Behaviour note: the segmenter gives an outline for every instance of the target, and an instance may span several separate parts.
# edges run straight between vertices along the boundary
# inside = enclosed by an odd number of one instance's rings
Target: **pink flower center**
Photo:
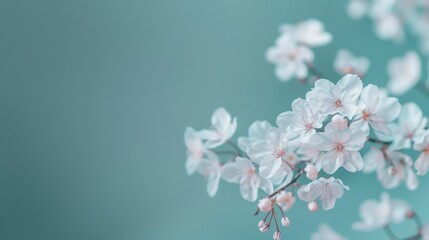
[[[281,157],[285,156],[286,153],[284,149],[279,147],[278,146],[275,150],[275,153],[277,157]]]
[[[368,120],[371,115],[371,113],[367,112],[364,111],[363,114],[363,120],[366,121]]]
[[[341,152],[344,151],[345,146],[344,148],[344,144],[340,143],[337,143],[335,148],[337,152]]]
[[[309,131],[313,129],[312,123],[306,123],[305,126],[306,131]]]
[[[342,105],[342,104],[341,100],[337,99],[335,102],[335,104],[336,108],[340,108]]]

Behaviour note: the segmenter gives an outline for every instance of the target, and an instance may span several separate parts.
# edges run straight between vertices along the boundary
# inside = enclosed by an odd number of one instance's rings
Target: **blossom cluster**
[[[281,231],[279,225],[289,226],[290,220],[285,212],[292,208],[297,198],[308,203],[309,211],[316,211],[320,205],[325,210],[332,209],[348,188],[341,180],[332,175],[341,168],[349,172],[376,172],[379,180],[384,187],[393,188],[404,182],[409,189],[416,189],[418,185],[416,174],[423,175],[429,171],[429,133],[427,129],[427,119],[417,105],[413,103],[400,104],[397,98],[391,97],[371,83],[364,87],[359,75],[347,74],[335,84],[327,79],[318,79],[304,98],[299,98],[292,102],[291,110],[278,114],[275,127],[267,121],[256,121],[249,128],[248,136],[238,137],[238,146],[230,140],[237,127],[237,121],[223,108],[217,109],[213,114],[210,128],[198,131],[187,127],[185,134],[185,142],[188,149],[186,168],[189,175],[197,171],[207,179],[207,191],[210,196],[215,196],[221,179],[239,185],[240,193],[245,200],[253,202],[258,200],[257,214],[266,213],[258,225],[261,232],[265,232],[274,227],[273,239],[280,239]],[[415,162],[401,150],[412,148],[422,154]],[[259,189],[263,190],[267,195],[258,201]],[[364,155],[363,150],[367,143],[372,145],[370,150]],[[232,150],[224,150],[227,144]]]
[[[324,24],[315,19],[310,19],[293,25],[285,24],[280,27],[281,34],[276,41],[276,45],[268,49],[266,55],[268,61],[276,65],[275,73],[280,81],[289,81],[294,78],[303,83],[309,82],[312,83],[316,80],[323,77],[323,74],[314,67],[314,55],[311,47],[323,46],[329,43],[332,39],[331,34],[324,31]],[[404,94],[417,85],[421,78],[422,63],[418,54],[414,51],[408,51],[403,57],[396,57],[389,60],[386,68],[389,79],[386,85],[386,90],[391,94],[397,96]],[[371,63],[368,58],[363,56],[357,57],[347,49],[339,49],[336,55],[333,65],[336,72],[341,76],[348,74],[355,74],[364,79]],[[350,6],[355,7],[364,0],[353,0]],[[429,90],[423,87],[423,91]]]
[[[314,19],[310,19],[299,23],[295,25],[285,24],[280,27],[280,31],[281,35],[277,38],[275,46],[272,47],[267,50],[266,55],[267,60],[275,64],[276,64],[276,76],[282,81],[288,81],[294,78],[301,80],[305,80],[309,74],[309,70],[314,60],[314,54],[311,48],[323,46],[331,42],[332,38],[331,34],[325,31],[323,24],[319,21]]]
[[[406,239],[411,240],[416,239],[429,240],[429,224],[423,225],[423,224],[420,218],[417,214],[406,201],[398,199],[393,199],[386,193],[382,193],[379,201],[371,199],[364,201],[361,205],[360,210],[361,220],[356,222],[352,226],[354,230],[361,231],[371,231],[379,229],[384,230],[390,239]],[[311,240],[346,240],[346,238],[337,233],[327,225],[324,224],[320,226],[318,231],[311,235]],[[414,221],[416,228],[415,233],[406,238],[399,238],[393,230],[390,223],[397,224],[403,223],[407,219]]]

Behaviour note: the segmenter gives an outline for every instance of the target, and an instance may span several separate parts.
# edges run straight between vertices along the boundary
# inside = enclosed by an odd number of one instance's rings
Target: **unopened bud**
[[[308,204],[308,208],[310,212],[316,212],[318,209],[318,204],[314,201],[309,203]]]
[[[277,232],[274,232],[273,236],[273,240],[280,240],[281,234],[279,231],[275,231]]]
[[[269,198],[264,198],[260,200],[259,200],[258,204],[258,208],[263,212],[267,212],[271,210],[272,208],[272,200]]]
[[[259,229],[261,232],[265,232],[269,230],[269,225],[266,224],[261,227],[259,227]]]
[[[290,221],[288,217],[287,219],[286,215],[285,217],[282,217],[281,222],[282,226],[287,227],[290,225]]]
[[[258,224],[259,229],[260,228],[266,225],[267,225],[264,220],[260,220]]]
[[[318,175],[318,173],[317,169],[314,165],[310,164],[306,165],[305,169],[304,169],[306,173],[306,177],[311,180],[313,180],[317,179]]]

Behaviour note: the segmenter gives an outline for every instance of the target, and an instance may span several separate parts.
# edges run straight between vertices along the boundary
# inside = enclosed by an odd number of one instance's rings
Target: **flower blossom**
[[[384,141],[391,141],[389,148],[396,150],[405,148],[407,149],[412,147],[412,142],[417,143],[421,143],[428,132],[426,129],[427,123],[427,118],[423,116],[422,110],[414,103],[405,103],[402,107],[401,112],[398,118],[398,122],[389,126],[391,129],[392,134],[386,135],[375,132],[379,138]]]
[[[311,202],[319,199],[321,203],[324,210],[329,210],[333,208],[337,199],[342,197],[344,189],[349,190],[349,188],[343,184],[341,180],[330,177],[328,180],[322,177],[306,185],[301,186],[298,191],[298,195],[300,199],[306,202]]]
[[[222,178],[228,182],[232,183],[236,183],[240,184],[240,191],[242,196],[245,200],[253,202],[256,201],[258,194],[258,188],[260,188],[269,194],[269,193],[273,192],[273,186],[271,182],[267,179],[262,177],[257,173],[255,168],[250,160],[241,157],[237,157],[234,162],[227,163],[223,166],[221,170],[221,174]]]
[[[375,130],[382,133],[386,134],[390,134],[391,132],[387,125],[395,120],[399,115],[401,111],[401,106],[397,98],[387,97],[379,90],[377,86],[370,84],[362,90],[360,99],[358,105],[358,110],[356,115],[352,124],[354,128],[355,127],[369,134],[369,125]]]
[[[420,79],[421,73],[421,63],[419,57],[416,52],[410,51],[402,58],[394,58],[389,61],[387,70],[390,79],[387,86],[390,92],[394,95],[401,95],[403,94],[415,86]]]
[[[401,223],[406,217],[407,212],[410,210],[410,206],[405,201],[399,200],[392,200],[387,193],[382,193],[381,196],[380,202],[371,199],[363,202],[360,207],[360,213],[362,220],[353,224],[353,229],[363,231],[370,231],[375,229],[384,227],[391,221],[394,223]]]
[[[312,234],[311,236],[311,240],[346,240],[345,238],[337,233],[333,230],[327,225],[325,224],[321,224],[319,227],[318,231]]]
[[[279,172],[291,173],[294,165],[294,161],[296,158],[295,154],[293,153],[288,145],[289,140],[287,134],[279,129],[272,127],[267,133],[266,137],[266,141],[262,143],[258,142],[251,144],[248,148],[248,153],[250,160],[254,162],[259,165],[259,172],[261,176],[267,178],[271,178],[275,176]]]
[[[314,19],[310,19],[299,23],[295,25],[287,24],[282,25],[280,28],[281,35],[277,38],[275,46],[269,48],[266,53],[266,57],[268,61],[276,65],[276,76],[282,81],[288,81],[293,78],[304,79],[308,76],[308,65],[311,65],[314,59],[314,54],[310,47],[316,47],[325,45],[332,41],[332,35],[326,32],[325,33],[323,24],[319,21]]]
[[[245,151],[246,152],[248,151],[248,147],[253,144],[255,145],[259,144],[263,144],[265,143],[267,134],[271,127],[272,127],[270,123],[266,121],[254,121],[250,126],[248,130],[248,137],[239,137],[238,140],[238,144],[241,150]]]
[[[281,207],[283,211],[286,211],[290,209],[294,204],[296,200],[296,199],[292,192],[282,191],[277,195],[276,200],[276,204],[277,204]]]
[[[211,122],[212,126],[209,130],[203,130],[198,133],[201,139],[206,140],[203,145],[207,148],[215,148],[221,145],[230,139],[234,133],[236,129],[237,125],[236,118],[232,119],[230,114],[223,108],[219,108],[215,110],[212,116]]]
[[[365,154],[364,159],[364,167],[363,171],[367,173],[371,172],[376,171],[378,179],[384,188],[391,189],[399,186],[401,182],[405,182],[408,189],[413,190],[418,187],[418,180],[415,173],[412,169],[412,161],[409,156],[399,152],[388,149],[382,150],[376,148],[372,148],[369,152]]]
[[[353,172],[360,171],[363,167],[363,161],[359,152],[363,147],[367,137],[365,133],[359,130],[353,131],[347,127],[348,128],[340,129],[336,128],[331,122],[325,128],[325,132],[318,133],[314,134],[310,140],[312,145],[319,150],[325,152],[320,158],[322,168],[326,173],[331,174],[338,170],[340,167],[344,167],[348,171]]]
[[[349,74],[340,79],[337,84],[335,84],[328,80],[324,79],[320,79],[315,82],[315,87],[306,95],[307,99],[310,103],[316,109],[322,114],[326,114],[333,115],[337,113],[341,114],[351,119],[355,114],[357,110],[357,101],[362,90],[363,85],[361,79],[356,75]]]
[[[292,111],[282,112],[277,118],[277,124],[279,128],[285,131],[293,137],[291,138],[299,138],[298,140],[305,142],[315,133],[317,128],[321,128],[323,119],[321,119],[319,115],[310,105],[306,100],[299,98],[294,100],[292,104]]]
[[[202,159],[198,167],[198,171],[201,175],[205,177],[207,181],[207,191],[209,196],[212,197],[216,194],[218,189],[220,177],[221,175],[221,164],[216,154],[215,154],[211,152],[206,152],[207,158]]]
[[[268,61],[276,65],[276,69],[275,72],[278,79],[285,82],[291,80],[292,78],[303,79],[307,77],[308,73],[308,69],[307,65],[313,62],[314,58],[314,54],[308,47],[299,45],[287,38],[281,36],[276,42],[276,46],[269,48],[266,53],[266,57]]]
[[[342,49],[340,50],[339,50],[336,56],[334,63],[334,67],[337,73],[341,75],[351,74],[355,74],[359,76],[359,77],[363,77],[366,73],[369,67],[370,62],[368,58],[364,57],[354,57],[352,53],[347,50],[343,49]]]
[[[417,171],[417,175],[424,175],[428,172],[429,168],[429,135],[428,133],[425,137],[423,142],[414,144],[414,150],[420,151],[421,153],[417,159],[414,164],[414,167]]]

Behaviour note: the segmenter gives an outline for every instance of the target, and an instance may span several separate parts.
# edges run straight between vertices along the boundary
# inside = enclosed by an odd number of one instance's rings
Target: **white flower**
[[[330,81],[325,79],[319,79],[317,82],[316,80],[314,89],[307,94],[308,101],[312,104],[314,108],[318,109],[320,113],[333,115],[339,113],[351,119],[356,112],[357,108],[357,101],[360,94],[362,90],[362,82],[357,75],[348,74],[338,81],[336,85]]]
[[[376,148],[372,148],[369,152],[365,154],[364,159],[364,165],[363,172],[368,173],[376,171],[378,179],[384,188],[391,189],[399,186],[402,181],[404,181],[408,189],[413,190],[418,187],[418,180],[416,175],[412,169],[412,161],[409,156],[399,152],[388,149],[381,150]]]
[[[230,139],[234,133],[236,129],[237,125],[236,118],[232,119],[230,114],[223,108],[219,108],[215,110],[212,116],[211,122],[212,126],[209,130],[203,130],[198,133],[201,138],[205,140],[204,145],[207,148],[215,148],[221,145]]]
[[[410,209],[409,204],[401,200],[391,200],[387,193],[382,193],[380,202],[373,200],[367,200],[362,203],[360,207],[360,213],[362,221],[353,223],[353,229],[363,231],[370,231],[378,228],[382,228],[388,224],[390,220],[395,223],[400,223],[406,218],[406,214]]]
[[[251,160],[257,164],[259,164],[259,171],[260,175],[266,178],[270,178],[274,176],[281,169],[286,168],[282,171],[288,172],[287,173],[291,172],[291,167],[295,163],[288,158],[292,158],[295,159],[294,154],[289,154],[287,149],[288,145],[288,139],[287,134],[283,132],[280,129],[272,127],[268,132],[264,143],[256,142],[248,146],[248,154]],[[286,163],[288,164],[281,164]]]
[[[288,81],[294,78],[303,79],[307,77],[308,73],[308,69],[307,64],[312,63],[314,59],[314,55],[312,51],[307,47],[298,45],[287,36],[281,36],[277,41],[276,45],[268,49],[266,53],[266,57],[268,61],[276,65],[276,76],[282,81]]]
[[[325,224],[321,224],[319,227],[318,231],[312,234],[311,236],[311,240],[346,240],[345,238],[337,233],[333,230],[327,225]]]
[[[238,140],[238,144],[241,150],[245,151],[246,153],[248,150],[248,146],[252,144],[262,143],[263,144],[265,143],[268,130],[272,127],[270,123],[266,121],[254,121],[250,126],[248,132],[248,137],[239,137]]]
[[[347,50],[343,49],[339,50],[336,56],[334,63],[334,67],[337,72],[341,75],[351,74],[355,74],[361,77],[363,77],[366,73],[369,67],[370,62],[369,62],[368,58],[364,57],[357,57],[353,56],[353,54]]]
[[[391,13],[377,17],[375,20],[375,31],[377,35],[379,38],[384,40],[391,39],[398,42],[403,40],[404,36],[404,33],[402,23],[400,17],[395,14],[389,14]]]
[[[206,151],[201,140],[196,132],[193,128],[188,127],[185,131],[184,138],[185,144],[187,148],[187,153],[186,170],[188,175],[190,175],[194,173],[197,169],[200,163],[204,156]]]
[[[421,74],[421,64],[419,56],[414,51],[410,51],[402,58],[394,58],[389,61],[387,70],[390,79],[388,83],[388,88],[390,92],[394,95],[402,95],[416,85],[420,78]]]
[[[294,137],[299,137],[301,141],[306,142],[309,138],[309,137],[315,133],[317,128],[321,128],[323,119],[320,118],[317,111],[313,110],[309,103],[303,99],[299,98],[294,100],[292,104],[292,111],[282,112],[277,118],[277,124],[282,130],[286,131]]]
[[[294,204],[296,200],[296,199],[292,192],[282,191],[281,191],[276,198],[276,204],[277,204],[285,211],[289,210]]]
[[[421,151],[421,153],[418,158],[414,163],[414,167],[417,171],[417,175],[424,175],[428,172],[429,168],[429,134],[425,137],[423,142],[414,144],[414,150]]]
[[[330,177],[328,180],[322,177],[306,185],[301,186],[298,191],[298,195],[300,199],[306,202],[311,202],[319,199],[321,203],[324,210],[328,210],[333,208],[337,199],[342,198],[344,189],[349,190],[349,188],[343,184],[341,180]]]
[[[421,109],[414,103],[409,103],[403,104],[401,112],[398,118],[398,123],[389,126],[392,130],[392,135],[386,135],[380,134],[376,132],[378,137],[383,140],[392,141],[392,143],[389,148],[397,150],[397,149],[410,148],[412,147],[412,140],[416,143],[422,142],[428,131],[425,130],[427,123],[427,118],[423,116]]]
[[[352,18],[357,19],[361,18],[367,13],[369,5],[367,0],[351,0],[348,5],[347,8],[348,15]]]
[[[295,35],[298,42],[302,43],[305,45],[312,47],[324,46],[332,41],[332,36],[329,32],[325,32],[323,24],[319,21],[315,19],[310,19],[305,21],[304,21],[297,24],[295,31]]]
[[[230,162],[225,164],[222,168],[221,173],[222,178],[228,182],[232,183],[236,183],[240,184],[240,191],[243,198],[248,201],[256,201],[258,194],[258,188],[260,188],[269,194],[269,193],[273,192],[273,188],[272,183],[268,180],[264,178],[259,176],[256,172],[256,170],[251,161],[245,158],[237,157],[234,162]]]
[[[207,158],[202,159],[199,165],[198,166],[198,172],[206,178],[207,182],[207,191],[209,196],[214,197],[217,192],[219,184],[219,182],[221,174],[221,164],[216,154],[215,154],[211,152],[206,152],[206,154]]]
[[[313,147],[326,152],[320,158],[322,168],[326,173],[331,174],[338,170],[338,168],[343,167],[348,171],[353,172],[360,171],[363,167],[363,161],[359,152],[363,147],[366,140],[367,136],[364,132],[357,130],[352,132],[350,129],[336,129],[331,122],[325,128],[325,132],[314,134],[310,140]]]
[[[370,84],[362,90],[362,91],[358,106],[359,109],[352,125],[365,132],[369,133],[369,125],[375,130],[385,134],[390,134],[391,132],[387,125],[395,120],[399,115],[401,111],[401,106],[397,99],[398,98],[385,97],[383,93],[379,90],[377,86]]]

